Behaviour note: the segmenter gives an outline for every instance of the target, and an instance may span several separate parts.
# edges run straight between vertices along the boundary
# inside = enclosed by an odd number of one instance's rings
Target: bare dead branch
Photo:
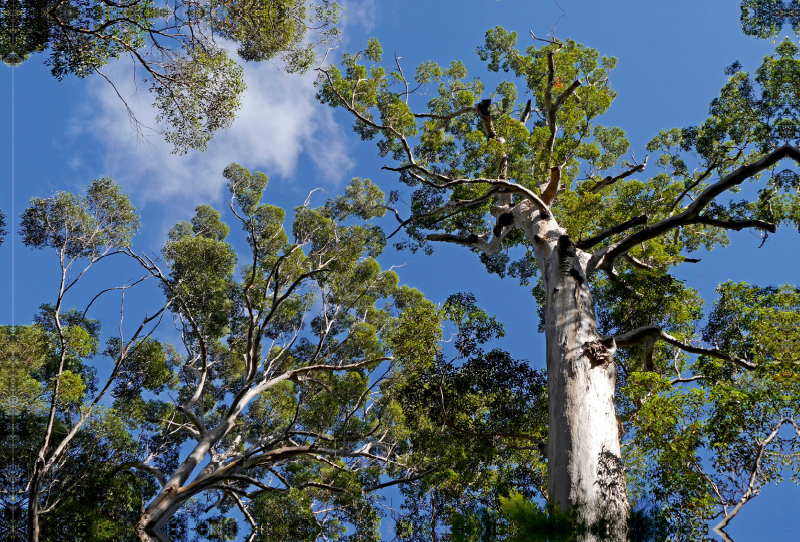
[[[617,182],[622,179],[632,175],[635,173],[644,171],[648,161],[649,155],[647,155],[641,164],[636,164],[631,168],[619,175],[615,176],[607,176],[588,190],[594,193]]]
[[[428,234],[427,239],[431,241],[453,243],[472,248],[476,248],[488,255],[493,253],[499,248],[503,235],[493,237],[492,241],[486,241],[484,237],[474,234],[467,236],[461,236],[450,234],[440,233]]]
[[[530,31],[529,33],[532,39],[535,40],[555,45],[557,45],[560,47],[564,45],[562,43],[558,41],[554,41],[537,37],[533,32],[534,31]]]
[[[695,376],[683,378],[684,377],[678,377],[671,380],[670,383],[672,385],[676,385],[682,383],[687,383],[692,382],[706,378],[704,375],[695,375]]]

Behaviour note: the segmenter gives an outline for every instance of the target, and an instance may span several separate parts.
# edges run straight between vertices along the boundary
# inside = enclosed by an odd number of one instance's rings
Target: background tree
[[[227,2],[212,0],[176,0],[165,4],[151,0],[114,1],[110,0],[3,0],[0,21],[0,58],[9,65],[17,65],[37,52],[49,52],[47,62],[58,81],[71,74],[83,78],[95,73],[107,79],[101,70],[107,63],[126,55],[144,71],[144,82],[149,83],[165,138],[179,154],[191,149],[204,150],[215,132],[230,126],[240,105],[240,98],[245,88],[242,69],[229,55],[225,41],[236,46],[238,56],[245,61],[279,60],[286,72],[306,72],[313,65],[315,47],[329,44],[338,39],[339,6],[333,1],[322,0],[318,3],[302,0],[250,0]],[[141,132],[141,126],[128,107],[130,118]]]
[[[379,539],[380,490],[398,484],[414,494],[450,485],[446,498],[463,502],[462,489],[471,485],[529,487],[537,476],[526,468],[537,446],[524,451],[509,448],[501,439],[533,436],[512,433],[521,428],[532,434],[543,425],[543,378],[517,361],[518,372],[498,364],[510,357],[498,350],[485,354],[480,345],[502,335],[502,326],[479,309],[470,295],[454,295],[440,310],[411,288],[398,286],[395,272],[381,270],[375,260],[385,246],[381,229],[359,223],[385,213],[383,194],[368,180],[354,179],[344,193],[315,209],[307,203],[295,209],[291,237],[283,230],[284,211],[259,201],[268,179],[232,163],[224,172],[232,196],[231,210],[242,225],[251,251],[238,280],[234,278],[235,251],[225,241],[229,229],[211,207],[199,206],[193,221],[176,223],[163,250],[164,271],[146,256],[134,256],[161,282],[173,308],[186,352],[176,373],[175,401],[150,401],[145,407],[138,395],[117,394],[120,411],[138,413],[132,424],[142,429],[148,453],[137,467],[155,476],[162,488],[147,506],[138,528],[142,540],[167,540],[175,518],[190,517],[202,536],[232,521],[226,512],[235,505],[251,525],[249,540]],[[442,319],[454,323],[455,357],[448,363],[442,352]],[[436,521],[424,531],[411,520],[400,526],[418,536],[436,535]],[[480,463],[498,467],[497,473],[481,472]],[[491,500],[494,496],[476,488],[476,498]]]
[[[250,250],[239,280],[235,279],[236,251],[225,241],[229,230],[215,210],[202,204],[191,222],[178,222],[163,250],[164,270],[148,257],[131,254],[159,281],[170,299],[185,351],[175,369],[174,400],[143,402],[133,386],[116,390],[118,409],[132,413],[131,422],[140,428],[147,452],[137,467],[153,475],[161,484],[157,495],[148,503],[137,529],[142,540],[169,540],[175,518],[191,516],[201,535],[236,527],[226,512],[236,506],[251,525],[250,540],[313,540],[320,537],[368,540],[378,539],[375,490],[419,479],[423,467],[400,448],[404,433],[401,409],[384,393],[398,377],[403,358],[396,355],[395,334],[402,309],[425,303],[420,293],[398,285],[394,271],[382,271],[375,260],[385,242],[380,230],[360,224],[344,225],[351,218],[369,219],[384,212],[381,193],[369,181],[353,180],[345,194],[316,209],[306,204],[296,209],[290,237],[283,229],[284,210],[259,201],[268,179],[234,164],[224,170],[232,198],[230,208],[243,227]],[[356,532],[344,537],[348,523]]]
[[[436,469],[418,483],[401,486],[404,502],[394,515],[398,539],[406,541],[424,541],[446,539],[446,529],[462,520],[468,511],[482,512],[499,508],[502,498],[511,492],[530,498],[546,492],[546,467],[541,454],[547,430],[547,411],[546,382],[543,372],[529,368],[526,362],[512,359],[509,354],[496,348],[486,352],[486,344],[505,335],[504,326],[477,306],[475,298],[469,294],[456,294],[449,297],[442,307],[442,318],[452,335],[446,341],[448,348],[438,348],[434,356],[419,356],[414,366],[405,368],[402,385],[395,392],[404,409],[409,435],[409,446]]]
[[[47,540],[69,539],[78,541],[131,540],[142,506],[142,494],[147,492],[148,481],[129,472],[125,466],[137,453],[136,441],[116,411],[100,407],[84,422],[56,461],[44,475],[37,521],[40,539]],[[58,343],[52,330],[46,332],[50,320],[46,305],[32,326],[0,327],[0,418],[2,425],[0,480],[4,515],[0,530],[5,540],[20,541],[29,540],[26,513],[29,509],[25,486],[31,475],[48,422],[48,382],[52,387],[52,377],[47,375],[57,355]],[[84,386],[95,386],[94,366],[88,364],[87,356],[75,351],[69,363],[72,372],[65,372],[61,378],[59,408],[53,430],[56,439],[65,437],[71,429],[69,414],[85,394]],[[97,348],[98,321],[86,320],[84,329],[89,335],[88,348]],[[77,312],[72,310],[73,323]]]
[[[25,245],[32,248],[53,250],[58,258],[60,274],[55,304],[43,304],[33,327],[21,337],[40,336],[44,345],[42,356],[30,355],[21,366],[15,356],[5,360],[13,387],[12,412],[20,412],[13,425],[25,424],[26,444],[20,451],[21,466],[25,474],[22,482],[27,499],[27,537],[35,542],[42,536],[41,517],[51,512],[78,487],[87,490],[86,478],[104,486],[114,482],[102,478],[109,473],[101,467],[93,473],[86,470],[84,465],[122,459],[131,453],[133,444],[118,415],[104,408],[101,402],[118,378],[131,372],[131,364],[141,350],[158,345],[149,337],[169,303],[151,315],[146,315],[129,338],[118,337],[111,340],[103,354],[111,358],[112,368],[105,382],[100,388],[95,369],[85,361],[99,353],[100,322],[86,317],[87,311],[98,297],[110,291],[125,291],[141,281],[99,291],[83,310],[65,309],[66,296],[93,266],[128,246],[139,224],[135,209],[111,178],[100,178],[89,184],[85,197],[63,192],[49,198],[35,198],[21,216],[20,234]],[[157,389],[164,384],[165,367],[159,367],[156,358],[147,370],[154,378],[141,384],[146,389]],[[7,341],[13,354],[26,344],[16,344],[18,328],[11,328]],[[55,532],[68,533],[77,527],[67,522],[64,528],[54,526]]]
[[[689,364],[686,354],[700,354],[700,365],[716,358],[735,375],[758,370],[760,364],[717,345],[701,346],[695,333],[700,298],[668,274],[671,267],[693,260],[683,253],[726,244],[728,229],[756,228],[766,235],[782,224],[800,224],[797,174],[776,168],[783,158],[800,159],[800,152],[787,141],[797,142],[797,48],[786,40],[760,67],[754,81],[734,64],[720,97],[712,102],[709,119],[696,128],[663,130],[646,147],[663,171],[644,182],[632,178],[645,169],[648,160],[620,160],[630,147],[622,130],[596,124],[615,96],[607,78],[616,61],[572,41],[542,40],[522,52],[515,48],[517,35],[498,28],[487,32],[485,45],[477,50],[491,71],[511,71],[532,95],[525,105],[517,103],[517,84],[504,80],[487,99],[480,79],[468,80],[464,64],[454,61],[446,70],[431,62],[422,63],[415,72],[416,89],[435,86],[425,113],[414,113],[413,88],[398,64],[388,71],[378,65],[382,50],[374,38],[362,53],[342,55],[342,67],[320,67],[319,98],[354,115],[356,132],[364,139],[378,138],[380,156],[393,155],[401,182],[415,189],[410,198],[411,217],[397,220],[408,235],[401,248],[432,250],[431,241],[461,244],[479,255],[489,272],[539,280],[534,290],[545,334],[549,408],[547,445],[548,499],[566,510],[576,504],[579,518],[591,524],[606,521],[615,537],[623,537],[630,504],[622,459],[616,402],[624,396],[618,388],[638,379],[659,378],[676,366],[678,375],[665,383],[670,388],[701,381],[706,375]],[[725,205],[717,199],[726,192],[737,192],[744,180],[768,178],[755,198]],[[642,287],[662,297],[642,295]],[[510,251],[522,257],[510,264]],[[661,308],[653,314],[642,310],[654,306]],[[601,309],[609,320],[597,321]]]
[[[224,171],[232,197],[231,210],[243,226],[251,252],[238,281],[234,279],[235,252],[225,241],[229,229],[210,206],[200,206],[191,222],[178,222],[163,250],[165,272],[147,257],[136,257],[176,300],[174,309],[186,352],[182,359],[175,401],[152,403],[138,411],[163,413],[163,418],[135,420],[147,435],[147,449],[152,451],[138,467],[155,475],[163,488],[147,507],[138,528],[142,540],[168,539],[171,520],[192,514],[203,533],[230,520],[225,513],[235,505],[252,525],[251,540],[276,540],[288,537],[299,540],[334,539],[378,540],[379,498],[372,493],[392,485],[412,483],[443,466],[434,462],[407,419],[418,405],[402,399],[414,388],[412,374],[436,360],[440,332],[440,312],[417,291],[399,286],[394,271],[381,271],[374,259],[384,247],[384,237],[380,229],[359,224],[345,226],[345,220],[371,218],[384,214],[383,194],[369,181],[353,180],[344,194],[315,209],[306,204],[295,209],[291,239],[283,229],[284,211],[259,201],[268,179],[233,164]],[[203,495],[211,504],[197,509],[197,498]],[[345,536],[346,524],[355,531]]]
[[[259,202],[268,179],[234,164],[224,170],[232,196],[231,209],[243,227],[251,252],[236,280],[237,254],[226,240],[229,230],[216,210],[201,204],[191,222],[180,222],[171,230],[160,261],[129,249],[139,219],[128,198],[110,178],[93,180],[83,196],[66,193],[32,200],[19,228],[26,246],[55,251],[62,271],[55,305],[43,304],[32,325],[0,328],[0,454],[10,457],[1,470],[7,516],[3,529],[15,539],[128,540],[229,540],[238,537],[238,525],[228,512],[236,506],[251,526],[250,540],[379,539],[380,490],[395,485],[414,485],[409,491],[445,501],[447,510],[432,519],[411,510],[401,526],[417,535],[426,524],[432,534],[463,505],[492,504],[506,487],[525,492],[543,485],[542,462],[532,471],[530,455],[539,455],[544,425],[544,379],[498,349],[485,353],[482,345],[503,335],[503,326],[481,310],[469,294],[454,295],[439,309],[375,263],[386,241],[381,229],[361,222],[385,213],[384,196],[369,180],[353,179],[344,194],[315,209],[307,202],[295,210],[291,240],[283,228],[284,210]],[[130,337],[110,336],[101,352],[101,323],[86,316],[100,295],[140,285],[148,276],[160,282],[165,306],[142,320]],[[83,310],[64,310],[66,295],[102,259],[124,252],[144,267],[148,275],[128,284],[98,291]],[[166,309],[171,309],[186,354],[153,338]],[[451,322],[455,349],[449,362],[443,350],[442,324]],[[100,388],[95,358],[112,363]],[[508,445],[514,438],[532,444],[523,451]]]
[[[795,346],[800,337],[797,325],[800,320],[797,288],[793,286],[761,288],[741,283],[725,282],[718,289],[719,296],[701,333],[703,340],[754,364],[754,370],[742,371],[722,360],[701,356],[692,367],[699,386],[677,387],[668,379],[649,373],[634,374],[622,394],[622,416],[630,420],[625,440],[638,449],[642,478],[649,481],[647,488],[676,525],[675,540],[693,540],[704,534],[709,520],[717,519],[714,530],[726,540],[730,540],[722,530],[749,500],[757,496],[764,484],[783,481],[783,471],[787,469],[797,477],[798,361]],[[792,438],[781,438],[779,431],[785,423],[794,434]]]

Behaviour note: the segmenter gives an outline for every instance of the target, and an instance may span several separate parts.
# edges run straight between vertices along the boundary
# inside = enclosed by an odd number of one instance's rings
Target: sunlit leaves
[[[329,45],[339,39],[340,6],[331,0],[312,2],[305,0],[178,1],[166,6],[152,0],[136,0],[121,3],[100,1],[40,2],[13,0],[4,4],[4,28],[0,35],[0,59],[11,65],[18,65],[33,53],[49,50],[50,56],[45,62],[59,81],[72,74],[82,78],[97,74],[111,61],[127,55],[140,66],[154,96],[163,135],[176,153],[184,154],[190,149],[205,150],[214,133],[229,126],[235,117],[245,87],[241,67],[217,46],[220,38],[236,44],[238,56],[245,61],[276,61],[289,73],[304,73],[312,67],[316,58],[315,47]]]
[[[725,505],[730,507],[744,495],[752,482],[755,492],[764,484],[781,481],[784,470],[794,466],[794,443],[776,437],[767,445],[767,438],[782,420],[797,418],[798,390],[797,383],[798,300],[797,288],[789,285],[763,288],[742,283],[725,282],[718,289],[718,296],[702,334],[703,340],[717,348],[756,364],[756,370],[746,372],[727,361],[702,356],[688,367],[700,378],[695,385],[676,386],[658,372],[664,371],[656,366],[656,372],[635,372],[627,376],[620,397],[621,415],[626,423],[626,441],[630,442],[627,454],[640,454],[634,470],[650,479],[645,484],[662,503],[662,509],[675,526],[683,524],[683,536],[690,538],[704,529],[703,518],[711,518]]]
[[[703,334],[706,341],[754,363],[758,366],[756,373],[760,377],[769,379],[778,384],[794,386],[800,381],[800,358],[797,353],[800,340],[800,290],[790,285],[762,288],[744,283],[725,282],[718,288],[719,298],[715,305]],[[716,361],[703,358],[700,362],[703,368],[711,377],[730,378],[737,372],[723,366]]]
[[[234,163],[227,166],[223,172],[223,176],[228,180],[228,189],[231,194],[233,203],[247,216],[253,213],[259,202],[263,191],[267,187],[268,180],[267,176],[261,172],[257,172],[252,174],[240,165]]]
[[[361,489],[380,484],[382,476],[399,477],[422,469],[428,456],[410,456],[405,413],[392,391],[402,382],[402,370],[419,362],[426,349],[435,357],[441,332],[440,312],[418,292],[399,286],[396,272],[382,269],[376,260],[385,242],[380,228],[359,221],[384,214],[384,194],[369,181],[354,179],[342,194],[315,208],[308,202],[294,210],[292,223],[284,229],[285,211],[262,201],[267,177],[234,164],[225,169],[234,217],[240,221],[250,249],[243,266],[236,270],[237,254],[226,238],[229,230],[215,209],[198,205],[194,218],[172,227],[162,253],[168,269],[160,277],[187,353],[180,357],[168,346],[149,339],[133,343],[123,352],[121,343],[112,341],[105,354],[120,359],[115,403],[128,423],[139,423],[147,448],[161,450],[152,463],[168,473],[174,472],[182,455],[202,427],[225,432],[214,442],[207,473],[218,467],[214,454],[247,454],[258,462],[231,472],[255,477],[274,487],[269,493],[286,516],[314,517],[315,527],[305,534],[341,536],[343,524],[355,525],[363,540],[377,539],[379,514],[373,499]],[[271,540],[269,533],[302,537],[304,533],[284,529],[257,498],[245,506],[261,524],[254,532]],[[192,511],[188,503],[184,508],[207,537],[223,528],[222,515]],[[309,509],[290,487],[305,487],[302,495],[313,495],[316,503]],[[271,452],[298,447],[287,459],[269,460]],[[322,460],[314,455],[317,447],[341,450],[341,458],[321,450]],[[333,508],[330,513],[319,515],[320,501]],[[145,398],[167,392],[171,401]],[[356,450],[371,450],[369,456],[361,459]],[[227,482],[249,487],[236,478]]]
[[[43,407],[43,390],[40,382],[34,377],[44,364],[48,349],[45,335],[40,326],[0,326],[0,411],[18,417],[26,411],[36,412]]]
[[[342,55],[341,68],[327,67],[319,82],[319,99],[336,107],[346,106],[356,115],[355,130],[368,140],[380,134],[379,152],[407,164],[409,159],[399,137],[410,138],[419,134],[419,142],[412,148],[416,162],[432,171],[458,178],[469,177],[498,178],[501,163],[508,163],[507,178],[538,191],[541,183],[547,179],[551,165],[566,162],[563,178],[568,187],[578,173],[577,158],[593,158],[600,169],[610,168],[627,148],[623,133],[617,129],[597,128],[595,136],[597,144],[582,141],[591,138],[594,118],[606,110],[615,94],[608,85],[608,71],[615,65],[612,59],[602,58],[594,51],[569,40],[562,46],[531,47],[523,53],[515,50],[516,34],[497,28],[487,32],[485,47],[479,48],[479,55],[490,62],[489,69],[512,71],[520,81],[502,81],[492,93],[491,117],[496,137],[489,137],[477,114],[472,113],[449,117],[464,108],[473,107],[483,97],[484,85],[478,78],[470,80],[464,62],[454,61],[446,68],[429,61],[417,66],[414,85],[396,69],[388,70],[362,60],[376,61],[364,53]],[[407,225],[408,241],[399,242],[397,247],[430,250],[424,235],[431,229],[462,235],[488,233],[495,221],[487,215],[493,199],[448,217],[430,216]],[[439,190],[429,185],[419,186],[419,179],[402,170],[400,180],[415,189],[410,205],[414,214],[425,214],[447,202],[478,198],[488,187],[480,185],[461,185],[449,190]],[[548,54],[554,54],[558,81],[570,82],[580,77],[583,85],[559,107],[553,150],[547,146],[552,133],[543,114]],[[534,94],[533,114],[540,119],[526,126],[519,119],[525,103],[517,103],[523,89]],[[406,102],[416,111],[419,104],[415,93],[424,92],[426,87],[435,92],[427,104],[428,111],[411,118]],[[523,242],[522,237],[511,234],[503,243],[509,248]],[[492,269],[501,274],[505,273],[505,263],[492,261]]]
[[[393,395],[402,406],[412,452],[415,457],[435,457],[440,467],[417,488],[402,488],[407,500],[403,506],[406,512],[397,530],[403,541],[423,540],[438,525],[448,525],[469,507],[498,505],[497,498],[515,488],[528,495],[541,494],[545,473],[534,442],[546,438],[547,401],[544,375],[499,349],[484,353],[484,344],[503,336],[503,326],[479,307],[471,294],[454,294],[439,310],[425,305],[404,311],[398,333],[403,349],[395,353],[404,353],[413,347],[412,364],[406,362],[402,380]],[[452,324],[453,357],[439,344],[441,328],[440,320]],[[411,328],[425,324],[428,331],[422,334],[419,327],[415,337]],[[454,524],[453,534],[459,530]]]
[[[353,216],[365,220],[381,217],[385,214],[384,193],[369,179],[353,178],[345,189],[345,194],[330,199],[324,206],[329,210],[332,219],[341,221]]]
[[[128,197],[120,192],[120,187],[111,178],[103,177],[93,181],[87,188],[85,197],[63,192],[48,198],[32,198],[31,205],[22,214],[20,228],[23,242],[26,246],[37,249],[52,248],[68,260],[80,257],[93,259],[108,251],[128,247],[139,225],[139,218]]]
[[[113,393],[117,399],[122,399],[140,395],[143,391],[158,393],[175,384],[177,379],[175,370],[179,360],[172,346],[162,344],[151,338],[144,339],[128,346],[125,352],[121,352],[121,343],[118,338],[112,337],[109,341],[104,354],[112,359],[123,359],[119,365]]]
[[[233,121],[236,111],[241,107],[240,98],[246,87],[242,68],[229,58],[224,50],[197,47],[187,51],[186,56],[176,56],[166,64],[162,76],[152,78],[151,92],[155,94],[155,105],[159,111],[157,121],[166,124],[165,140],[174,146],[173,152],[183,154],[190,149],[205,150],[215,131],[229,127]]]
[[[420,294],[418,298],[414,299],[411,294],[419,292],[413,291],[400,292],[402,298],[408,299],[408,301],[403,300],[403,311],[400,317],[399,324],[391,337],[394,348],[395,357],[398,362],[409,368],[415,367],[423,370],[433,367],[438,351],[438,342],[442,335],[438,311],[432,303],[424,299]]]
[[[186,227],[179,226],[171,230],[169,235],[170,239],[163,248],[163,253],[170,267],[170,281],[162,286],[169,297],[177,297],[179,302],[194,313],[198,324],[203,327],[208,326],[208,332],[215,336],[221,335],[225,327],[229,303],[225,296],[224,290],[232,278],[236,262],[236,254],[232,247],[225,242],[205,235],[205,231],[201,226],[209,211],[200,205],[194,221],[197,233],[189,233]],[[206,228],[213,224],[217,232],[224,233],[227,227],[219,223],[209,223],[207,219]]]
[[[310,68],[314,59],[313,44],[304,42],[311,21],[323,29],[320,44],[328,45],[338,37],[338,30],[329,26],[336,23],[340,16],[338,4],[326,0],[315,6],[303,0],[262,0],[258,1],[212,2],[210,9],[212,14],[211,25],[222,36],[235,42],[239,45],[237,52],[242,59],[248,61],[262,61],[282,58],[286,63],[288,72],[304,72]]]

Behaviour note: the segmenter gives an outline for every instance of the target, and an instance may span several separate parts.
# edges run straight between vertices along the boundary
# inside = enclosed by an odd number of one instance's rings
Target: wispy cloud
[[[347,38],[348,28],[359,27],[365,32],[371,32],[377,24],[378,18],[378,12],[376,0],[341,0],[338,2],[344,9],[344,18],[340,26]]]
[[[247,86],[239,112],[231,128],[218,132],[205,152],[192,151],[182,156],[170,154],[171,148],[158,132],[151,96],[142,82],[134,83],[130,59],[105,66],[104,73],[116,86],[116,90],[100,77],[90,78],[86,101],[76,107],[71,130],[76,149],[70,166],[78,169],[89,164],[99,164],[102,168],[101,174],[113,176],[131,194],[138,205],[159,209],[165,225],[184,217],[199,203],[220,204],[224,195],[224,180],[221,174],[226,164],[237,162],[252,170],[262,170],[273,179],[277,174],[285,182],[294,182],[293,177],[302,163],[302,172],[315,171],[313,185],[336,191],[355,165],[344,127],[337,124],[329,107],[319,104],[315,97],[314,73],[303,76],[285,74],[270,63],[245,63],[244,70]],[[377,20],[375,0],[346,0],[342,44],[347,47],[347,39],[371,30]],[[157,129],[146,131],[146,142],[136,136],[120,96],[124,99],[142,125]],[[309,183],[305,178],[300,191],[305,191]]]
[[[283,74],[270,64],[249,64],[244,68],[248,88],[242,100],[242,106],[232,127],[216,134],[205,153],[194,152],[181,156],[170,154],[171,147],[163,141],[159,133],[145,130],[146,142],[136,136],[124,106],[112,87],[102,79],[96,79],[89,84],[89,98],[79,112],[73,131],[76,136],[96,138],[101,148],[101,160],[108,173],[112,175],[140,200],[149,201],[178,200],[185,205],[193,205],[204,199],[216,199],[221,195],[222,183],[221,172],[225,165],[233,161],[290,179],[302,158],[317,163],[319,176],[328,183],[338,183],[353,165],[346,146],[342,128],[334,120],[330,109],[318,104],[314,97],[313,75],[293,76]],[[149,93],[141,88],[136,92],[129,65],[121,62],[107,67],[106,72],[141,123],[156,128],[155,115]]]

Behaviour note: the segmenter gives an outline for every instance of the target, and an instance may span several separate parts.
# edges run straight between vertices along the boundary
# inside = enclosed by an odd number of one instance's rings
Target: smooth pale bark
[[[149,504],[146,511],[142,516],[137,526],[137,534],[142,542],[170,542],[170,537],[161,530],[188,498],[180,498],[177,494],[179,489],[175,486],[171,486],[161,491],[155,500]]]
[[[598,334],[592,296],[586,276],[586,269],[590,255],[576,248],[566,234],[551,217],[541,219],[540,212],[526,201],[514,209],[516,224],[530,237],[542,273],[546,295],[545,321],[549,408],[549,424],[547,448],[549,498],[565,512],[577,505],[578,519],[595,526],[602,518],[608,523],[610,540],[624,539],[629,506],[620,450],[619,432],[614,403],[616,376],[614,361],[615,345],[613,339],[605,339]]]
[[[27,520],[28,540],[31,542],[39,542],[40,538],[40,526],[39,522],[40,512],[40,508],[38,499],[42,486],[41,465],[45,464],[41,457],[36,461],[30,487],[28,498],[29,503]]]

